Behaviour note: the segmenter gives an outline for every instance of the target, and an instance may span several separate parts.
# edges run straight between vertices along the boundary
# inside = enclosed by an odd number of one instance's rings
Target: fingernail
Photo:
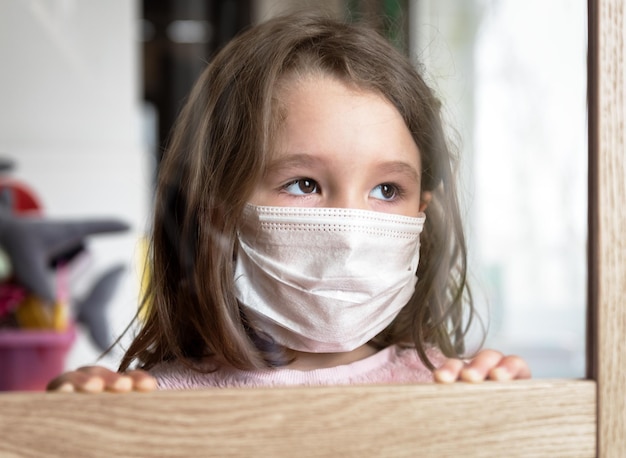
[[[75,392],[75,389],[73,385],[69,383],[64,383],[58,387],[55,391],[60,392],[66,393]]]
[[[451,372],[444,370],[438,370],[434,372],[434,377],[437,382],[442,383],[451,383],[455,382],[455,378],[453,374]]]
[[[461,379],[467,382],[473,383],[477,383],[482,381],[483,380],[479,373],[474,369],[470,368],[466,368],[468,369],[463,369],[461,375]]]
[[[112,384],[111,388],[115,391],[124,391],[122,392],[130,391],[132,388],[133,382],[131,378],[127,376],[123,375],[122,375]]]
[[[156,379],[146,377],[138,381],[135,385],[135,389],[138,391],[152,391],[157,389]]]
[[[99,378],[95,377],[87,380],[82,387],[82,390],[86,392],[99,392],[103,391],[104,387],[104,381]]]
[[[504,368],[499,367],[501,368],[496,368],[492,369],[490,373],[490,377],[492,380],[501,381],[507,381],[512,379],[511,374]]]

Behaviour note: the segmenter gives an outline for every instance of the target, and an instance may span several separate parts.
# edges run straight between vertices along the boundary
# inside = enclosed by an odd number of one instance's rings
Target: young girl
[[[530,371],[524,360],[485,349],[471,361],[463,361],[464,337],[473,311],[466,283],[466,254],[449,151],[440,114],[440,102],[408,60],[373,31],[305,14],[272,19],[241,34],[216,56],[197,82],[179,119],[160,168],[151,251],[151,282],[144,306],[148,313],[116,373],[100,367],[82,368],[51,381],[49,390],[89,392],[239,386],[254,386],[472,381],[529,378]]]

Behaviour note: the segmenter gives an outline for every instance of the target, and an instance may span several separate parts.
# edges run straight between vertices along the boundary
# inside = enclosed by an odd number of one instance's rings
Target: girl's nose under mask
[[[416,273],[419,260],[419,238],[426,216],[413,217],[354,209],[330,208],[265,207],[247,204],[238,233],[239,243],[235,275],[236,294],[247,315],[258,329],[270,335],[276,342],[298,351],[324,353],[351,351],[372,339],[394,319],[413,294],[417,280]]]

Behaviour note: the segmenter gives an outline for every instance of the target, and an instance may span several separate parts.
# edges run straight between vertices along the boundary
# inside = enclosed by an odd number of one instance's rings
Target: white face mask
[[[239,245],[235,276],[236,295],[254,324],[280,344],[295,350],[320,353],[351,351],[372,339],[394,319],[413,294],[417,280],[416,273],[419,260],[419,238],[425,219],[423,213],[418,218],[363,210],[334,208],[262,207],[248,204],[245,208],[239,230]]]

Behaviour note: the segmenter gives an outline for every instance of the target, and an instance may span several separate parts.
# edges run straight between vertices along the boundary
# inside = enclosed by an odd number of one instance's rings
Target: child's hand
[[[123,393],[133,391],[154,391],[157,387],[156,379],[151,376],[148,372],[141,370],[134,370],[123,373],[118,373],[103,367],[98,366],[80,367],[75,371],[67,372],[52,380],[47,387],[47,391],[97,393],[108,392]]]
[[[481,350],[473,360],[465,361],[458,359],[447,359],[442,366],[434,371],[434,378],[437,383],[452,383],[458,381],[477,383],[487,380],[498,381],[507,381],[517,379],[527,379],[531,377],[531,372],[527,363],[521,358],[517,356],[505,356],[501,353],[493,350]]]

